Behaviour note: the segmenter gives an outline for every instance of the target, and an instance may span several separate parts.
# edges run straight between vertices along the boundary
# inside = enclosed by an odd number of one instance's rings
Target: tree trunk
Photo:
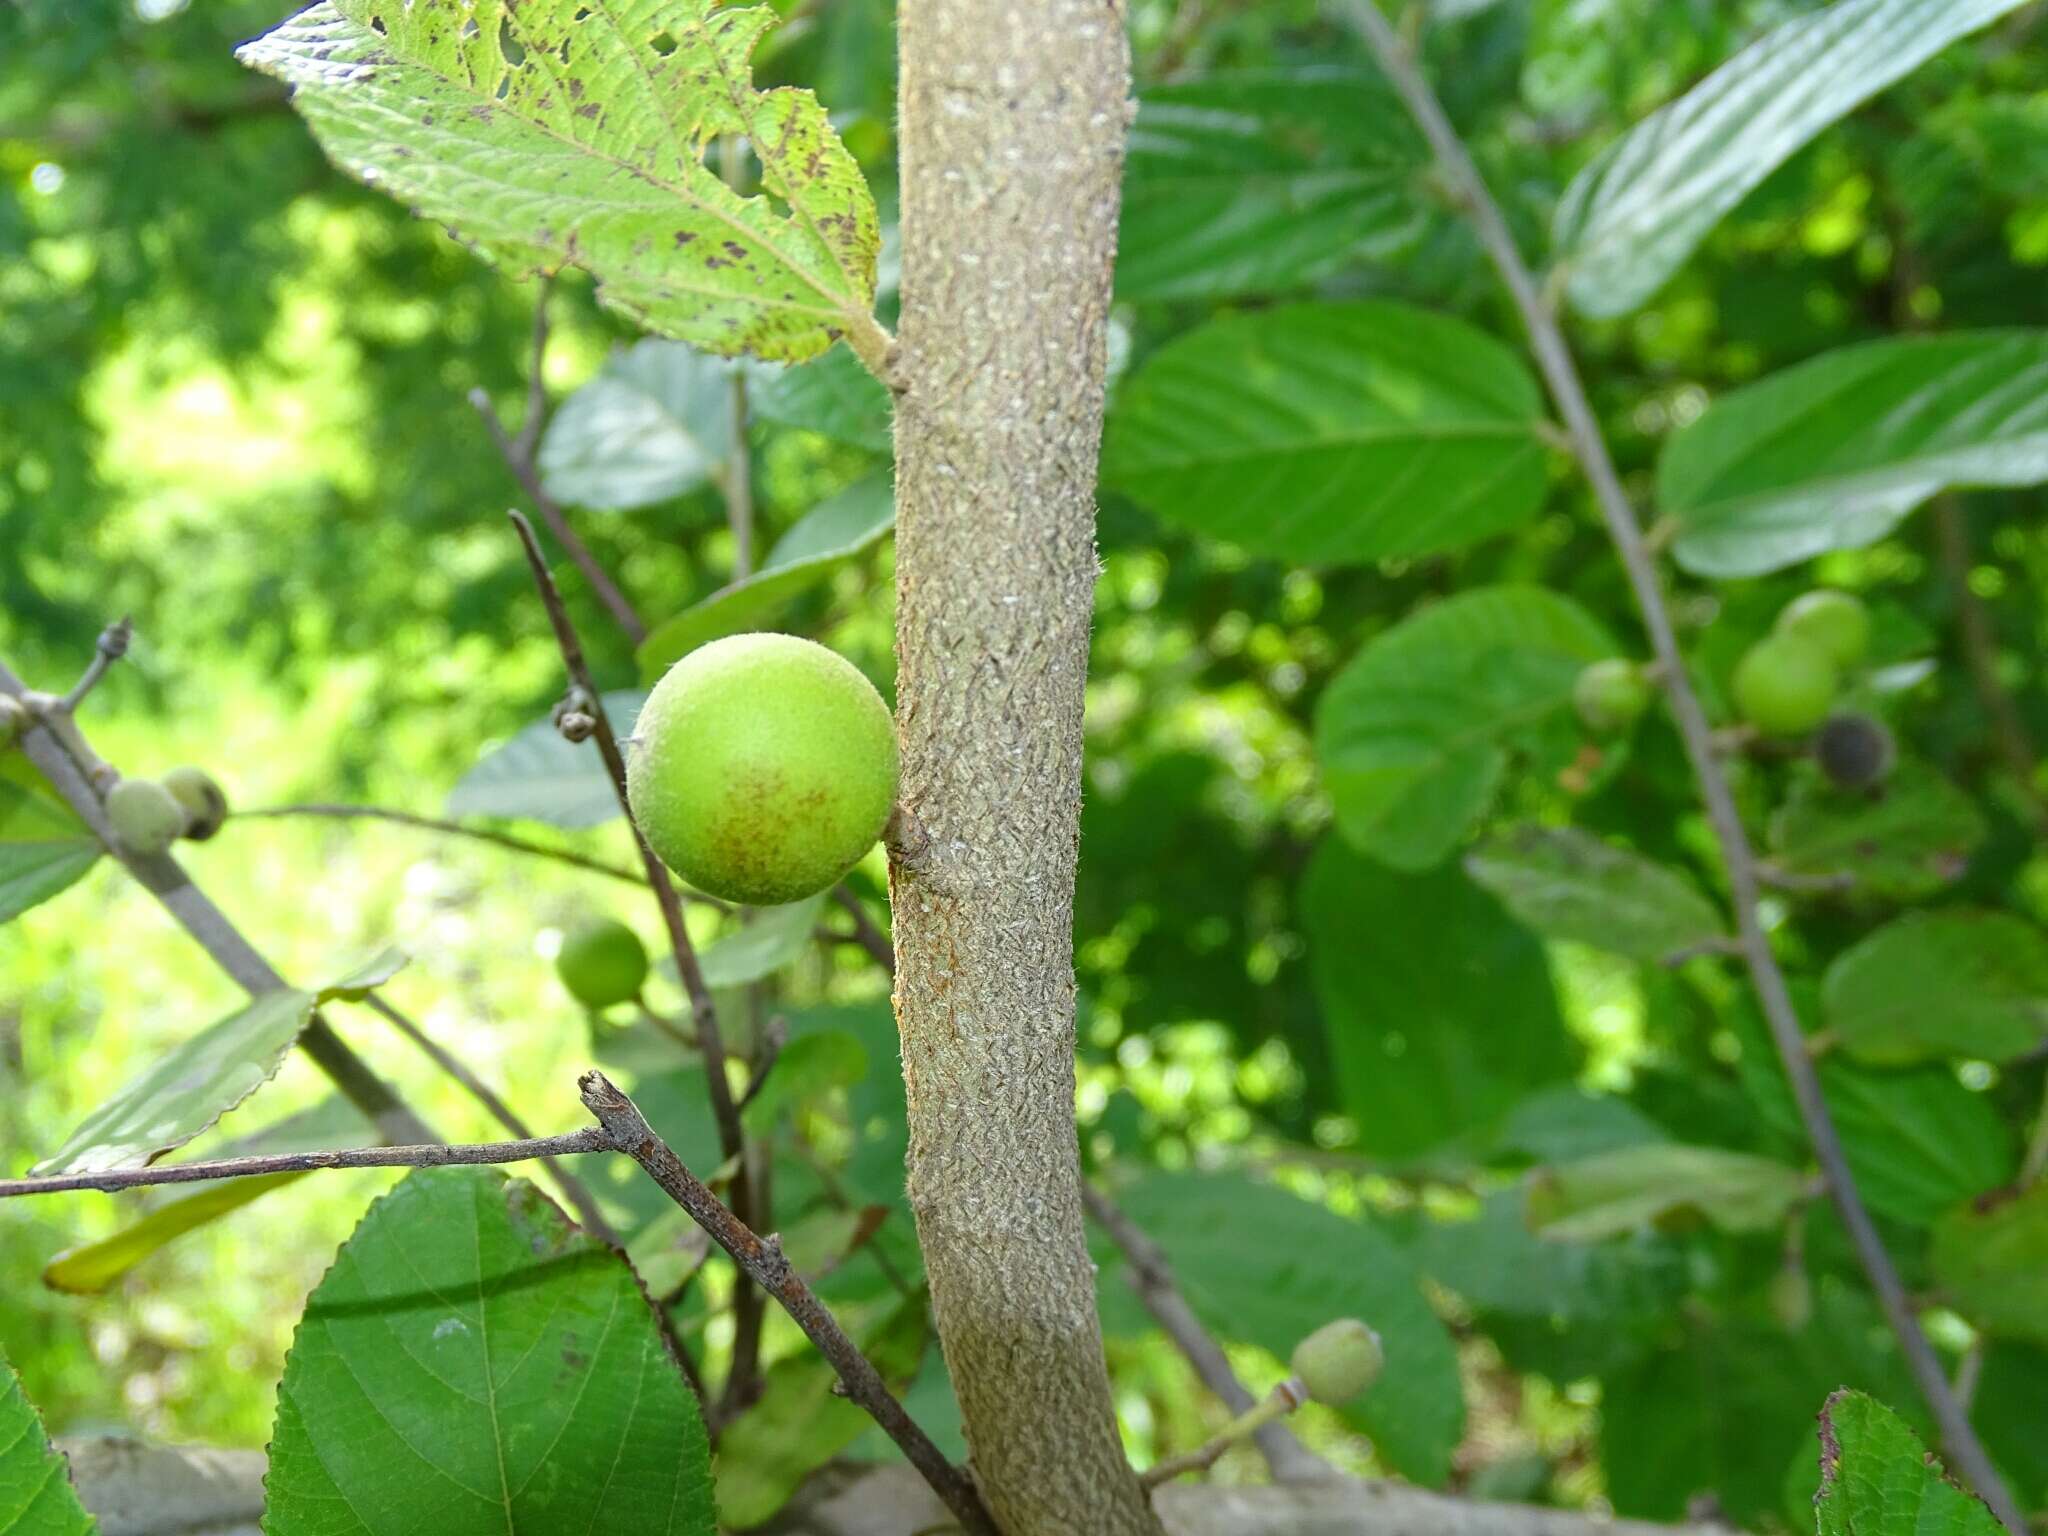
[[[916,824],[892,871],[897,983],[911,1138],[907,1177],[945,1356],[958,1394],[976,1479],[1006,1536],[1159,1532],[1119,1446],[1082,1222],[1074,1113],[1074,990],[1071,933],[1081,775],[1083,699],[1095,574],[1094,499],[1121,163],[1128,118],[1128,57],[1120,6],[1100,0],[903,0],[899,8],[903,266],[896,411],[899,728],[903,754],[902,803]]]

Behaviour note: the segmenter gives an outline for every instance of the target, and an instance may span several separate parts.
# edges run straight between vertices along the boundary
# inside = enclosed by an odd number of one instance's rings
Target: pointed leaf
[[[1669,442],[1659,461],[1659,501],[1681,528],[1674,555],[1688,569],[1707,576],[1739,576],[1770,571],[1828,551],[1867,545],[1891,532],[1908,513],[1939,491],[1954,486],[2021,486],[2048,480],[2048,332],[2002,331],[1879,341],[1827,353],[1723,397]]]
[[[1595,1241],[1648,1227],[1679,1211],[1697,1211],[1725,1231],[1762,1231],[1780,1223],[1791,1205],[1806,1196],[1808,1179],[1800,1170],[1772,1160],[1718,1148],[1653,1142],[1535,1170],[1527,1184],[1527,1215],[1532,1231],[1556,1241]]]
[[[35,1409],[26,1396],[15,1373],[4,1357],[0,1357],[0,1536],[91,1536],[97,1527],[83,1507],[71,1483],[65,1459],[53,1448]]]
[[[1843,1390],[1830,1395],[1820,1415],[1820,1488],[1815,1501],[1819,1536],[2000,1536],[2003,1528],[1982,1502],[1953,1483],[1902,1419],[1865,1394]]]
[[[1524,824],[1506,829],[1466,856],[1465,867],[1474,880],[1497,896],[1515,917],[1545,937],[1575,941],[1645,961],[1657,962],[1679,951],[1718,939],[1726,932],[1720,913],[1688,876],[1577,829]]]
[[[620,816],[616,792],[594,741],[572,743],[563,738],[551,719],[538,720],[520,730],[514,737],[485,754],[461,779],[447,799],[448,816],[483,815],[536,820],[566,829],[595,826]],[[622,739],[631,733],[646,695],[644,691],[624,690],[605,693],[601,698],[612,727]]]
[[[811,508],[780,537],[760,565],[764,572],[823,557],[842,557],[865,549],[894,527],[894,499],[890,474],[883,472],[864,478]]]
[[[1902,898],[1925,895],[1956,879],[1986,832],[1984,818],[1969,797],[1946,778],[1920,762],[1905,758],[1877,795],[1851,795],[1833,789],[1816,774],[1798,781],[1769,824],[1769,842],[1777,863],[1795,876],[1850,878],[1861,892]]]
[[[726,460],[732,448],[733,367],[679,343],[647,339],[609,358],[597,376],[569,397],[549,421],[539,447],[538,462],[545,490],[556,500],[578,506],[624,510],[664,501],[706,482]]]
[[[1987,1197],[1952,1210],[1933,1229],[1930,1258],[1935,1278],[1948,1300],[1972,1323],[2002,1336],[2048,1344],[2048,1181],[2038,1181],[2019,1194]]]
[[[264,1528],[269,1534],[343,1528],[370,1536],[501,1536],[508,1531],[603,1530],[617,1536],[711,1536],[713,1516],[708,1450],[702,1420],[640,1287],[620,1255],[580,1233],[531,1185],[489,1169],[418,1170],[372,1206],[307,1304],[286,1363],[270,1455]]]
[[[1377,302],[1307,304],[1220,317],[1165,345],[1121,388],[1107,425],[1102,480],[1174,522],[1260,554],[1297,562],[1340,563],[1451,550],[1526,523],[1541,503],[1545,484],[1541,402],[1535,381],[1515,353],[1464,322],[1405,305]]]
[[[54,1155],[31,1170],[38,1175],[91,1172],[144,1166],[195,1136],[269,1080],[309,1020],[315,1001],[312,993],[281,988],[264,994],[173,1048],[91,1114]]]
[[[396,946],[387,946],[338,978],[316,989],[316,1000],[321,1003],[338,1000],[356,1002],[387,982],[409,963],[411,955]]]
[[[1973,1057],[2001,1063],[2029,1054],[2048,1041],[2048,938],[2036,926],[2012,914],[1956,908],[1905,916],[1876,931],[1837,958],[1827,972],[1823,992],[1828,1026],[1836,1032],[1844,1049],[1864,1062],[1895,1065],[1948,1057]]]
[[[99,841],[65,803],[55,797],[27,760],[0,748],[0,924],[63,891],[83,876],[103,851]]]
[[[713,988],[736,987],[762,979],[796,960],[809,945],[827,897],[822,894],[796,902],[756,910],[749,921],[705,947],[698,958],[704,981]]]
[[[410,0],[334,0],[313,6],[238,51],[240,60],[295,87],[293,101],[338,166],[436,220],[519,277],[576,265],[596,278],[601,300],[654,331],[718,353],[802,361],[823,351],[851,326],[869,324],[880,231],[862,174],[810,92],[785,87],[758,93],[751,85],[749,53],[776,18],[768,8],[713,7],[709,0]],[[711,140],[741,134],[760,157],[765,194],[743,198],[703,163]]]
[[[1553,238],[1573,306],[1588,316],[1625,315],[1649,300],[1743,196],[1818,133],[1955,41],[2017,7],[2023,0],[1842,0],[1824,10],[1789,21],[1768,33],[1678,99],[1644,119],[1585,168],[1569,186],[1555,216]]]

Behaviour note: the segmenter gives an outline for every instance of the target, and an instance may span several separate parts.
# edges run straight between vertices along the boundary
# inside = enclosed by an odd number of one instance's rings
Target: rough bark
[[[904,0],[899,10],[903,303],[896,357],[898,645],[902,794],[916,846],[892,868],[899,1018],[910,1107],[909,1193],[926,1259],[940,1337],[958,1394],[976,1478],[1007,1536],[1159,1531],[1123,1455],[1115,1427],[1083,1231],[1073,1112],[1074,990],[1070,934],[1081,772],[1083,695],[1095,574],[1094,499],[1121,161],[1128,120],[1128,57],[1120,5],[1088,0],[1021,6],[1002,0]]]

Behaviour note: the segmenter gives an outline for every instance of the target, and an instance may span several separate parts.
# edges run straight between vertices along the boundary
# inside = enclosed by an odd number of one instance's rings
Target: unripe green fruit
[[[748,905],[789,903],[831,887],[873,846],[890,814],[896,793],[897,751],[890,711],[868,680],[844,658],[810,641],[778,633],[730,636],[688,653],[659,681],[641,712],[627,765],[629,797],[636,822],[657,855],[687,882],[710,895]]]
[[[1782,611],[1776,623],[1776,633],[1803,638],[1823,650],[1838,668],[1846,670],[1859,665],[1868,650],[1871,631],[1871,618],[1863,602],[1851,594],[1831,589],[1816,589],[1799,597]]]
[[[205,841],[214,836],[225,822],[228,809],[225,795],[216,781],[203,770],[192,766],[180,766],[166,773],[161,782],[183,808],[187,819],[184,836],[196,841]]]
[[[1795,635],[1774,634],[1754,644],[1739,661],[1732,679],[1733,700],[1744,719],[1768,736],[1801,736],[1820,725],[1830,710],[1839,685],[1839,670],[1829,654],[1811,641]]]
[[[129,852],[143,857],[165,853],[186,826],[186,812],[169,790],[154,781],[139,779],[121,779],[108,791],[104,807],[118,842]]]
[[[589,1009],[598,1011],[639,997],[649,969],[647,952],[636,932],[616,920],[604,919],[584,924],[566,937],[556,959],[557,974],[570,995]]]
[[[1651,690],[1638,665],[1625,659],[1611,658],[1590,664],[1580,672],[1574,684],[1573,701],[1579,717],[1589,730],[1602,735],[1625,730],[1640,717],[1650,702]]]
[[[0,749],[12,746],[28,724],[28,711],[12,694],[0,694]]]
[[[1299,1342],[1289,1362],[1293,1375],[1301,1381],[1311,1399],[1328,1404],[1343,1404],[1365,1392],[1377,1379],[1384,1362],[1382,1344],[1376,1332],[1357,1318],[1344,1318],[1327,1323]]]
[[[1895,740],[1887,727],[1871,716],[1854,712],[1843,712],[1828,717],[1814,740],[1814,754],[1819,767],[1832,784],[1844,789],[1867,789],[1881,783],[1890,775],[1896,759]]]

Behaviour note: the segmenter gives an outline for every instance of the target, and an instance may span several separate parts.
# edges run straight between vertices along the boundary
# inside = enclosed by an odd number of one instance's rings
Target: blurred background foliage
[[[1786,1234],[1680,1222],[1587,1248],[1536,1246],[1513,1209],[1522,1168],[1651,1137],[1801,1159],[1768,1050],[1735,973],[1707,960],[1670,971],[1565,941],[1465,951],[1499,917],[1455,867],[1396,877],[1336,841],[1311,739],[1316,701],[1357,649],[1433,597],[1507,581],[1567,592],[1639,652],[1628,595],[1580,480],[1553,455],[1539,513],[1514,533],[1448,554],[1321,568],[1264,559],[1105,494],[1077,927],[1083,1151],[1095,1165],[1259,1173],[1397,1245],[1454,1340],[1464,1408],[1401,1455],[1321,1413],[1307,1435],[1340,1462],[1507,1496],[1674,1516],[1701,1493],[1747,1525],[1794,1524],[1812,1412],[1844,1380],[1920,1412],[1829,1212],[1813,1207],[1802,1236],[1814,1317],[1789,1330],[1771,1309]],[[140,639],[89,706],[95,744],[130,772],[208,764],[240,805],[352,800],[431,813],[479,754],[545,712],[561,686],[555,650],[502,511],[522,498],[465,397],[480,387],[518,424],[536,294],[330,168],[275,86],[237,67],[231,50],[281,14],[249,0],[18,0],[0,11],[0,651],[38,687],[66,686],[110,616],[132,612]],[[2048,325],[2048,58],[2038,6],[1942,56],[1819,138],[1761,184],[1647,308],[1576,330],[1591,389],[1626,477],[1647,499],[1660,446],[1721,392],[1836,346],[1909,330]],[[390,993],[547,1132],[578,1121],[567,1087],[593,1039],[547,968],[562,929],[599,910],[659,931],[630,888],[544,863],[380,824],[245,820],[187,856],[195,875],[288,975],[312,974],[398,939],[416,956]],[[64,1297],[37,1278],[52,1253],[115,1228],[116,1203],[91,1194],[0,1206],[0,1344],[58,1430],[122,1424],[161,1438],[260,1443],[296,1312],[383,1175],[301,1181],[166,1250],[101,1297]],[[1887,707],[1912,752],[1968,790],[1989,829],[1947,899],[2048,919],[2037,796],[2009,774],[1960,649],[1959,583],[1991,623],[1998,673],[2033,739],[2048,740],[2048,497],[2033,489],[1965,497],[1969,558],[1946,562],[1924,512],[1878,543],[1765,577],[1677,586],[1686,644],[1717,678],[1787,599],[1818,581],[1863,593],[1901,656],[1933,654],[1941,666]],[[1814,8],[1791,0],[1434,0],[1419,32],[1433,76],[1532,250],[1570,176],[1625,125],[1693,83],[1763,27]],[[79,888],[0,930],[0,1146],[11,1169],[50,1147],[137,1064],[230,1006],[234,991],[118,871],[102,865]],[[1480,254],[1424,170],[1330,262],[1219,292],[1167,276],[1118,307],[1118,365],[1134,367],[1201,321],[1289,298],[1395,297],[1518,334]],[[1318,990],[1310,939],[1319,880],[1369,958],[1430,943],[1418,965],[1456,971],[1445,1000],[1498,1032],[1440,1073],[1470,1104],[1401,1145],[1358,1111],[1374,1092]],[[1140,93],[1166,103],[1210,80],[1359,63],[1354,43],[1303,1],[1138,0],[1131,12]],[[815,87],[890,213],[894,39],[883,0],[799,0],[758,73]],[[1655,715],[1591,790],[1527,773],[1505,790],[1507,810],[1581,824],[1713,878],[1714,860],[1676,737]],[[650,619],[677,612],[726,584],[734,549],[710,485],[631,511],[575,514],[579,532]],[[1179,1360],[1105,1284],[1121,1412],[1139,1454],[1193,1442],[1212,1419]],[[2002,1343],[1984,1357],[1979,1418],[2025,1503],[2048,1505],[2048,1354]],[[812,432],[756,422],[750,436],[765,544],[880,457]],[[890,559],[883,543],[776,616],[890,679]],[[344,1009],[342,1030],[450,1136],[487,1138],[494,1128],[377,1019]],[[558,401],[631,336],[574,278],[556,284],[545,380]],[[1781,949],[1814,975],[1893,910],[1858,897],[1772,902]],[[1992,1113],[2007,1168],[2043,1092],[2036,1059],[1928,1069]],[[875,1006],[887,984],[854,949],[817,954],[772,982],[774,1007]],[[564,582],[606,686],[635,681],[633,652],[582,583]],[[1275,141],[1310,156],[1347,142],[1337,96]],[[1889,1208],[1887,1234],[1913,1285],[1925,1284],[1925,1227]],[[321,1099],[316,1073],[294,1057],[264,1104],[283,1111]],[[1754,827],[1783,793],[1778,764],[1739,769]],[[1959,1358],[1973,1339],[1962,1317],[1935,1309],[1936,1341]],[[1386,1058],[1400,1056],[1402,994],[1374,1015]],[[1249,1376],[1275,1370],[1250,1327],[1236,1332]],[[621,857],[616,825],[575,843]]]

